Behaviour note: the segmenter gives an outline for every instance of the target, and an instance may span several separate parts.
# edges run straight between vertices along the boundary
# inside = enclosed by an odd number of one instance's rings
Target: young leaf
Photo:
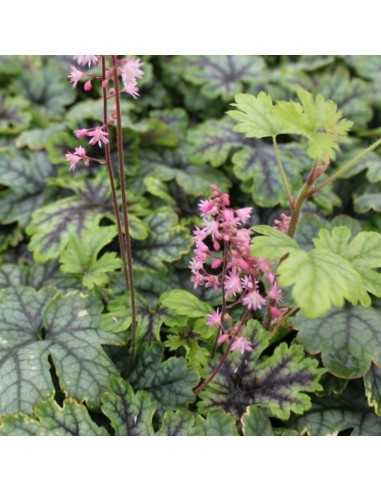
[[[136,363],[131,373],[129,374],[128,379],[134,389],[142,389],[146,391],[151,395],[156,407],[161,410],[183,408],[195,398],[193,388],[197,385],[199,378],[196,372],[186,366],[185,359],[172,357],[162,363],[163,353],[162,349],[159,345],[153,344],[148,346],[144,346],[141,352],[137,358]]]
[[[339,255],[349,261],[351,264],[361,276],[367,290],[371,293],[377,296],[381,297],[381,274],[373,269],[381,267],[381,234],[374,232],[361,232],[354,237],[350,243],[351,231],[346,227],[335,227],[330,232],[326,229],[319,230],[319,237],[314,240],[315,247],[322,250],[325,249]]]
[[[47,178],[53,175],[53,168],[47,159],[45,153],[41,152],[35,152],[24,158],[20,153],[8,154],[4,154],[0,153],[0,184],[9,188],[0,192],[0,222],[7,224],[17,221],[23,228],[27,225],[34,210],[41,206],[43,198],[42,194],[45,184]]]
[[[52,398],[37,403],[34,408],[35,419],[21,413],[14,415],[7,415],[1,420],[0,431],[0,436],[103,436],[108,435],[107,431],[103,428],[95,424],[91,419],[85,406],[80,404],[71,398],[65,399],[61,408],[57,403]]]
[[[303,344],[308,352],[315,354],[321,352],[324,366],[336,376],[346,378],[358,378],[368,372],[372,361],[377,365],[381,365],[381,313],[375,308],[364,308],[360,306],[348,306],[339,310],[333,310],[318,319],[306,319],[299,312],[294,321],[294,325],[298,332],[298,338]]]
[[[121,338],[116,335],[103,333],[98,330],[99,314],[102,308],[101,303],[96,298],[86,297],[76,291],[66,295],[58,295],[53,289],[44,289],[38,292],[29,287],[13,287],[2,290],[0,300],[0,379],[2,388],[0,394],[0,414],[20,412],[31,413],[36,400],[45,399],[53,394],[54,388],[50,370],[49,355],[52,359],[59,381],[60,387],[64,393],[81,401],[88,401],[91,406],[98,406],[100,393],[106,386],[110,376],[117,374],[117,370],[102,348],[102,344],[121,344]]]
[[[141,391],[134,392],[130,385],[121,378],[113,378],[110,382],[110,390],[103,395],[101,399],[101,408],[103,413],[109,418],[117,436],[150,436],[154,434],[152,420],[155,409],[148,393]]]
[[[107,227],[98,227],[94,229],[83,231],[79,237],[76,236],[71,238],[60,258],[61,266],[61,271],[74,274],[80,274],[84,287],[91,289],[96,286],[101,287],[105,286],[109,281],[107,274],[123,267],[121,259],[116,257],[116,253],[106,252],[98,259],[99,252],[114,239],[117,234],[116,226],[109,226]]]
[[[242,417],[241,420],[242,424],[242,428],[244,436],[272,436],[274,435],[269,417],[266,414],[260,407],[250,406]]]
[[[178,225],[178,218],[171,210],[165,207],[161,207],[147,217],[145,221],[149,229],[150,233],[149,237],[145,240],[140,242],[136,248],[133,247],[133,252],[136,264],[145,268],[158,269],[165,269],[164,262],[172,262],[180,259],[183,254],[187,253],[190,249],[192,242],[191,238],[187,230],[183,227]]]
[[[254,344],[254,350],[241,355],[232,354],[225,363],[223,367],[206,389],[199,393],[200,399],[199,408],[202,413],[215,408],[221,408],[228,412],[232,412],[240,416],[246,411],[246,407],[250,405],[259,405],[266,408],[276,417],[283,419],[288,419],[291,412],[302,413],[310,407],[310,398],[306,393],[322,389],[318,382],[323,371],[318,368],[318,361],[305,357],[301,346],[294,344],[289,347],[284,343],[278,346],[270,357],[260,357],[263,352],[269,344],[269,336],[258,324],[250,323],[247,329],[252,328],[251,338]]]
[[[200,300],[194,295],[187,291],[180,289],[177,289],[170,291],[163,294],[160,299],[160,303],[171,311],[178,315],[193,318],[204,317],[212,312],[212,308],[206,303]]]

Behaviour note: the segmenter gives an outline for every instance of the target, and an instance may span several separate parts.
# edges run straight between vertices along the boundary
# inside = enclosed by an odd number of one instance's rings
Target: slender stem
[[[274,150],[275,152],[276,160],[278,167],[287,196],[289,204],[291,211],[293,210],[294,204],[294,200],[292,196],[289,184],[281,161],[279,149],[277,143],[276,138],[274,135],[272,138]]]
[[[129,288],[131,304],[131,313],[132,317],[131,328],[131,352],[133,359],[135,355],[136,335],[136,311],[135,294],[132,261],[132,253],[130,235],[129,229],[128,210],[126,194],[126,188],[124,166],[123,145],[122,126],[121,117],[120,100],[117,59],[115,55],[111,56],[114,75],[115,103],[116,107],[117,137],[118,157],[122,203],[122,210],[125,234],[127,260],[128,268]]]
[[[113,205],[116,219],[120,249],[123,265],[123,269],[127,287],[129,289],[129,279],[127,269],[127,261],[125,243],[122,230],[119,207],[117,200],[117,196],[114,175],[111,162],[110,145],[104,143],[106,164],[108,172],[112,196]],[[103,122],[105,130],[108,132],[108,109],[106,88],[103,88]],[[106,79],[106,65],[105,56],[102,56],[102,81]]]
[[[208,378],[200,385],[194,389],[194,393],[198,393],[207,387],[217,374],[220,370],[225,362],[229,354],[232,345],[234,341],[234,338],[232,338],[229,343],[220,360]],[[236,335],[238,336],[242,330],[242,329],[246,322],[250,314],[250,310],[246,309],[241,321]]]
[[[346,164],[339,169],[331,176],[321,183],[315,187],[311,189],[307,195],[307,197],[311,197],[319,191],[324,187],[334,181],[338,178],[343,175],[349,170],[353,167],[362,159],[371,152],[381,145],[381,138],[380,138],[366,149],[361,152],[355,157]]]
[[[295,234],[297,225],[304,202],[307,198],[307,194],[311,186],[311,184],[308,179],[307,179],[302,188],[297,198],[291,217],[289,228],[287,233],[289,237],[293,238]]]
[[[224,255],[222,273],[222,300],[221,319],[223,324],[223,322],[226,311],[226,302],[225,281],[227,266],[227,259],[228,253],[227,255],[228,242],[224,240]],[[215,354],[216,350],[219,336],[221,328],[218,326],[216,335],[212,351],[212,358]]]

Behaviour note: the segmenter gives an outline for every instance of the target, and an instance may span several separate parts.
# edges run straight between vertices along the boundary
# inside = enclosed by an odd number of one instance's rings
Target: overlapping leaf
[[[53,394],[54,389],[49,358],[53,362],[59,381],[60,387],[64,393],[81,401],[88,401],[90,405],[98,406],[101,391],[106,388],[109,377],[117,374],[117,370],[102,348],[101,344],[119,344],[122,339],[116,335],[98,331],[99,316],[102,306],[97,299],[85,296],[75,291],[65,295],[57,295],[55,291],[47,288],[38,292],[29,287],[13,287],[2,291],[0,299],[0,378],[1,382],[0,401],[0,414],[20,412],[31,413],[35,401],[45,399]]]
[[[223,367],[206,389],[199,393],[201,400],[199,407],[201,412],[206,412],[216,408],[221,408],[228,412],[232,412],[241,416],[249,405],[258,405],[268,409],[272,415],[282,419],[288,419],[291,412],[302,413],[310,407],[310,398],[306,393],[322,389],[318,382],[322,371],[318,367],[317,361],[304,356],[302,347],[295,344],[288,346],[284,343],[278,346],[272,355],[266,358],[260,356],[269,344],[269,335],[257,324],[248,322],[247,333],[251,332],[250,337],[255,345],[253,351],[239,355],[231,355]]]
[[[360,306],[347,306],[339,310],[335,309],[323,316],[316,319],[306,319],[298,313],[293,324],[298,331],[298,337],[309,353],[321,353],[324,366],[331,372],[339,377],[350,378],[357,378],[367,373],[373,360],[379,366],[381,362],[381,313],[376,308],[364,308]]]
[[[17,135],[22,131],[29,127],[32,118],[31,114],[27,110],[28,106],[28,102],[24,99],[20,97],[14,97],[8,96],[4,93],[0,91],[0,135]]]
[[[365,393],[368,399],[369,406],[373,406],[377,415],[381,416],[381,368],[376,366],[377,365],[372,364],[370,369],[368,373],[364,376]]]
[[[51,397],[50,399],[36,403],[34,410],[34,418],[25,414],[7,415],[1,420],[0,427],[0,435],[5,436],[104,436],[109,434],[104,428],[100,427],[92,421],[85,406],[70,398],[66,399],[61,408]]]
[[[14,222],[18,222],[23,228],[27,225],[33,211],[42,205],[44,188],[46,179],[53,174],[53,170],[52,166],[47,159],[45,154],[41,152],[36,152],[27,156],[27,158],[18,153],[10,154],[4,154],[0,153],[0,184],[6,186],[6,190],[0,192],[0,222],[7,224]]]

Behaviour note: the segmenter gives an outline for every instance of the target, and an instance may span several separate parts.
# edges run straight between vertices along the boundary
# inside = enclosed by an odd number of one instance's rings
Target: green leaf
[[[181,256],[189,252],[192,242],[189,232],[183,227],[178,224],[178,219],[175,213],[165,207],[161,207],[144,220],[150,232],[149,236],[146,240],[139,242],[139,245],[133,246],[133,253],[136,265],[146,268],[155,269],[165,269],[165,262],[173,262],[181,258]]]
[[[76,291],[66,295],[55,295],[55,290],[45,289],[38,292],[29,287],[15,287],[2,290],[0,298],[0,383],[2,388],[0,394],[0,414],[20,412],[31,413],[35,401],[48,398],[54,393],[54,387],[50,371],[50,357],[57,373],[61,390],[67,395],[82,401],[86,401],[92,406],[98,406],[101,391],[105,389],[110,376],[117,374],[117,370],[102,348],[102,344],[119,344],[121,339],[115,335],[103,333],[98,330],[99,314],[103,306],[96,298],[86,297]]]
[[[381,313],[375,308],[364,308],[360,306],[346,306],[341,310],[331,310],[328,314],[316,319],[307,319],[298,313],[293,323],[298,332],[298,338],[303,344],[308,352],[315,354],[321,353],[324,366],[333,374],[339,377],[349,378],[357,378],[366,374],[369,370],[372,361],[377,364],[381,365]]]
[[[200,300],[194,295],[187,291],[180,289],[177,289],[170,291],[163,294],[160,299],[160,303],[174,313],[181,316],[186,316],[190,318],[206,317],[206,315],[212,313],[212,308],[206,303]]]
[[[135,389],[142,389],[146,391],[151,395],[156,407],[160,410],[183,408],[195,398],[193,388],[197,385],[199,378],[196,372],[186,366],[185,359],[172,357],[162,363],[163,353],[162,349],[159,345],[154,344],[147,346],[143,346],[132,371],[128,376],[128,380]]]
[[[22,132],[18,137],[15,142],[17,148],[26,147],[31,150],[38,151],[46,149],[48,139],[52,136],[63,130],[65,127],[61,122],[56,124],[51,124],[46,128],[35,128],[28,130]],[[67,161],[63,155],[63,161],[67,162]]]
[[[295,240],[291,238],[286,234],[270,226],[264,225],[256,226],[252,228],[255,232],[262,235],[252,239],[251,244],[250,252],[253,256],[260,257],[265,257],[270,260],[278,259],[291,252],[299,249],[298,245]]]
[[[171,411],[169,410],[164,413],[162,424],[159,430],[155,435],[162,436],[199,436],[201,433],[199,426],[195,424],[195,414],[187,410],[181,410]]]
[[[249,83],[261,73],[264,64],[262,59],[256,56],[214,55],[193,56],[181,57],[182,74],[185,79],[201,87],[201,93],[207,97],[213,99],[221,96],[225,101],[230,101],[236,93],[241,91],[243,87],[243,83]]]
[[[340,396],[333,395],[323,398],[317,398],[314,402],[312,408],[303,415],[292,419],[287,424],[294,428],[300,432],[313,436],[337,435],[340,431],[350,431],[351,436],[381,436],[381,418],[375,414],[359,391],[355,391],[353,387],[348,389]]]
[[[372,107],[372,91],[370,86],[367,82],[355,77],[351,78],[347,69],[341,67],[328,77],[324,76],[320,78],[317,84],[316,92],[318,92],[327,99],[335,100],[334,101],[348,118],[354,121],[354,125],[353,130],[358,130],[365,127],[367,123],[371,120],[373,114]]]
[[[187,138],[188,145],[186,151],[186,157],[192,164],[201,165],[209,163],[214,167],[220,166],[225,163],[230,153],[235,149],[239,149],[243,144],[241,136],[233,132],[231,122],[227,117],[220,120],[210,119],[203,123],[188,131]]]
[[[14,222],[19,222],[20,226],[25,227],[28,223],[31,217],[33,211],[42,205],[43,198],[42,193],[44,189],[46,179],[53,174],[53,169],[44,152],[36,152],[25,158],[19,153],[9,154],[4,154],[0,153],[0,184],[9,188],[0,192],[0,221],[7,224]]]
[[[11,97],[0,91],[0,135],[17,135],[22,131],[29,127],[32,117],[30,113],[26,110],[28,106],[28,102],[24,99],[20,97]]]
[[[0,429],[0,435],[5,436],[103,436],[108,435],[107,431],[103,428],[95,424],[91,419],[85,406],[80,404],[72,399],[65,399],[61,408],[51,397],[49,400],[42,401],[37,403],[34,408],[35,419],[21,413],[14,415],[7,415],[1,420]]]
[[[110,381],[110,390],[103,395],[101,399],[101,404],[102,412],[109,418],[117,436],[150,436],[154,434],[152,420],[155,409],[148,393],[141,391],[134,392],[130,385],[121,378],[115,378]]]
[[[116,270],[121,269],[123,265],[121,259],[116,257],[116,253],[112,252],[106,252],[98,259],[100,251],[114,239],[117,234],[116,226],[110,226],[106,227],[98,227],[94,229],[83,231],[79,237],[72,237],[68,243],[60,258],[62,272],[80,274],[83,285],[89,289],[105,286],[109,280],[107,274]]]
[[[238,436],[237,426],[236,426],[234,417],[221,409],[215,409],[208,413],[207,418],[200,423],[202,429],[203,435],[208,436]]]
[[[13,83],[13,89],[15,93],[29,100],[41,112],[43,116],[55,116],[63,114],[65,107],[72,103],[77,96],[65,79],[65,72],[59,65],[51,60],[45,67],[30,65]]]
[[[362,190],[361,194],[355,193],[353,198],[354,209],[356,213],[363,214],[373,210],[376,212],[381,212],[381,188],[379,183],[373,184],[366,187]]]
[[[381,234],[374,232],[361,232],[354,237],[350,243],[351,236],[351,230],[345,227],[335,227],[330,232],[326,229],[319,230],[319,237],[314,240],[316,248],[328,250],[348,260],[355,269],[361,276],[366,289],[371,293],[381,298],[381,274],[373,269],[381,267]]]
[[[266,414],[260,407],[250,406],[242,417],[241,419],[243,432],[244,436],[272,436],[274,435],[269,417]]]
[[[365,306],[370,306],[370,300],[360,275],[349,262],[340,256],[325,250],[314,249],[308,252],[297,250],[291,253],[286,260],[281,263],[277,270],[279,276],[279,285],[283,287],[293,286],[292,293],[295,302],[302,310],[304,315],[309,318],[317,317],[325,313],[333,306],[342,307],[346,298],[353,304],[360,302]]]
[[[245,328],[246,337],[253,341],[254,351],[242,354],[232,353],[229,357],[220,371],[206,388],[198,394],[200,398],[199,408],[201,413],[217,408],[221,408],[228,412],[241,416],[249,405],[258,405],[269,410],[273,416],[283,419],[288,419],[291,412],[302,413],[310,407],[310,398],[306,393],[322,389],[318,382],[323,371],[318,368],[318,361],[304,357],[303,348],[295,344],[288,346],[284,343],[278,346],[270,357],[261,356],[269,344],[269,334],[257,323],[250,320]]]
[[[300,87],[296,90],[300,103],[280,101],[274,105],[270,96],[261,91],[257,96],[246,94],[238,94],[235,98],[236,103],[232,104],[238,109],[227,112],[231,117],[240,123],[234,127],[235,131],[245,133],[246,137],[262,138],[267,137],[275,137],[282,134],[295,134],[303,136],[308,139],[307,150],[309,157],[317,160],[327,156],[333,159],[338,148],[338,138],[347,134],[352,123],[342,118],[342,112],[338,110],[336,105],[333,101],[324,99],[320,94],[314,99],[311,93]]]
[[[234,154],[232,158],[234,174],[242,181],[243,185],[242,187],[246,192],[251,194],[254,203],[262,207],[271,207],[280,204],[284,206],[288,206],[288,200],[279,171],[273,146],[259,141],[255,141]],[[292,189],[299,189],[302,184],[302,175],[304,170],[310,168],[311,164],[305,153],[299,144],[283,144],[278,146],[281,153],[282,160],[282,164]]]
[[[367,397],[369,405],[374,407],[375,413],[379,416],[381,416],[381,368],[376,366],[377,365],[372,364],[369,371],[364,378],[365,394]]]

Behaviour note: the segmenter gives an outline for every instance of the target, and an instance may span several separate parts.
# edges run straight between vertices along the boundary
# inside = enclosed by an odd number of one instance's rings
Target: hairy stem
[[[116,55],[111,56],[114,75],[115,102],[116,108],[117,135],[118,157],[122,203],[122,210],[125,235],[127,261],[128,269],[129,289],[131,304],[131,313],[132,317],[131,328],[131,349],[132,359],[135,355],[136,341],[136,308],[134,282],[133,276],[132,255],[131,242],[129,229],[128,210],[126,194],[126,188],[124,167],[123,144],[120,99],[118,73],[118,67]]]
[[[294,200],[291,194],[291,192],[289,184],[281,161],[279,149],[277,143],[276,138],[274,135],[272,138],[274,150],[278,167],[287,196],[289,204],[291,211],[293,210],[294,204]]]
[[[123,235],[121,223],[120,214],[116,191],[115,180],[111,162],[110,145],[108,143],[104,144],[105,150],[105,157],[112,195],[113,206],[116,219],[118,233],[118,237],[122,261],[123,263],[123,269],[127,287],[129,289],[129,280],[127,266],[127,262],[125,242]],[[105,130],[108,134],[108,112],[107,93],[106,88],[102,88],[103,98],[103,123]],[[106,63],[105,56],[102,56],[102,81],[106,80]]]
[[[315,187],[308,192],[307,197],[311,197],[319,191],[324,187],[343,175],[354,166],[367,155],[381,145],[381,138],[380,138],[366,149],[361,152],[347,163],[339,169],[331,176]]]

